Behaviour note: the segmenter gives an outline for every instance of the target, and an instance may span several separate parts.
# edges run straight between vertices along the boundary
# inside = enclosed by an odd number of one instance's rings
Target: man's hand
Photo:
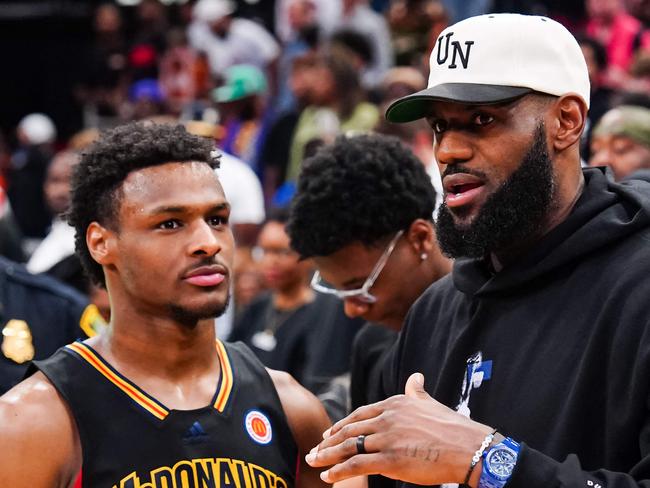
[[[320,474],[323,480],[330,483],[360,475],[376,474],[416,484],[427,485],[447,483],[463,483],[473,455],[485,437],[492,429],[463,416],[436,401],[424,391],[424,377],[419,373],[414,373],[407,381],[404,395],[398,395],[377,403],[359,408],[324,433],[324,440],[307,455],[306,460],[313,467],[332,467]],[[357,437],[365,434],[365,454],[357,453]]]

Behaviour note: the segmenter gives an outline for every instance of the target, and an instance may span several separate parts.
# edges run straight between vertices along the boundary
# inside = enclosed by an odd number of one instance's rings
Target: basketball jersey
[[[210,406],[193,410],[171,410],[119,373],[89,346],[81,342],[75,342],[58,350],[50,359],[35,362],[36,366],[54,385],[68,404],[76,422],[82,447],[82,487],[99,488],[292,488],[295,484],[298,451],[272,379],[262,365],[245,345],[216,343],[222,374]]]

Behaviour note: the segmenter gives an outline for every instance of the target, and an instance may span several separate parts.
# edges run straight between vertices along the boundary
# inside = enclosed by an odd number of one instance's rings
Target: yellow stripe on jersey
[[[214,406],[219,412],[223,412],[230,397],[233,386],[233,373],[231,364],[228,355],[222,342],[217,339],[217,350],[221,367],[221,380],[219,390],[217,394]]]
[[[169,411],[137,389],[110,369],[104,361],[100,358],[87,346],[79,342],[75,342],[65,347],[75,352],[92,366],[105,377],[143,408],[159,419],[164,420],[169,413]]]

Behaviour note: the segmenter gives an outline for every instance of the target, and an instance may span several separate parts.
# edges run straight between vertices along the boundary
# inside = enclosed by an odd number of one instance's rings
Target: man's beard
[[[230,293],[228,293],[225,301],[220,304],[210,304],[198,309],[191,309],[175,304],[169,304],[169,308],[172,318],[179,323],[191,328],[196,326],[200,320],[220,317],[226,310],[230,301]]]
[[[454,222],[452,214],[444,202],[441,208],[436,222],[437,236],[442,252],[451,258],[464,257],[476,258],[485,257],[488,253],[518,246],[542,232],[544,222],[552,208],[555,186],[552,163],[549,156],[545,138],[544,124],[540,122],[536,127],[534,139],[519,167],[487,200],[472,223],[467,226],[457,227]],[[471,173],[460,167],[449,166],[443,176],[456,173]]]

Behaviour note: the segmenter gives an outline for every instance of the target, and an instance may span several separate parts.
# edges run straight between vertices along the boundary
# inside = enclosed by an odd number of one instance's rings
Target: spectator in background
[[[353,338],[362,322],[346,318],[340,302],[333,297],[315,293],[309,286],[312,269],[311,262],[302,260],[289,246],[289,238],[285,230],[286,212],[279,211],[269,218],[263,227],[258,240],[257,255],[266,284],[270,291],[257,298],[242,312],[230,337],[231,341],[241,340],[249,346],[267,367],[288,372],[304,386],[316,393],[333,378],[349,370],[350,352]]]
[[[12,156],[9,177],[8,195],[14,214],[16,222],[24,238],[25,254],[30,255],[38,244],[45,236],[51,222],[51,218],[46,206],[43,191],[43,187],[47,167],[53,152],[53,145],[57,133],[53,122],[46,114],[34,113],[23,118],[18,125],[17,134],[19,146]]]
[[[213,91],[213,100],[217,103],[220,116],[220,122],[224,129],[224,135],[219,145],[226,152],[239,158],[245,162],[261,177],[264,169],[260,162],[260,152],[264,144],[273,113],[268,104],[268,83],[262,70],[253,65],[242,64],[229,67],[224,73],[225,83]]]
[[[430,129],[426,123],[420,120],[405,124],[394,124],[381,117],[375,129],[377,133],[396,136],[411,149],[424,165],[428,168],[435,163],[433,152],[433,139]],[[426,87],[426,80],[420,71],[411,67],[394,67],[386,75],[381,86],[381,93],[380,110],[383,114],[390,104],[397,99],[407,95],[421,90]]]
[[[642,51],[650,51],[650,0],[625,0],[627,11],[641,22],[641,28],[635,38],[633,45],[635,52]]]
[[[641,28],[641,23],[626,11],[623,0],[586,0],[586,7],[588,19],[586,26],[586,33],[597,40],[605,47],[607,55],[607,70],[605,74],[605,83],[611,87],[625,89],[630,79],[630,67],[633,60],[635,39]]]
[[[275,112],[282,115],[295,110],[298,106],[298,102],[294,96],[291,87],[290,80],[292,68],[296,58],[317,49],[319,40],[319,27],[317,23],[317,8],[314,0],[288,0],[288,7],[287,16],[291,31],[290,36],[283,40],[282,52],[278,64],[278,87],[274,107]]]
[[[313,5],[315,10],[314,15],[319,30],[323,32],[332,32],[338,25],[341,16],[342,0],[312,0]],[[277,35],[282,42],[287,42],[294,38],[298,27],[292,23],[291,14],[291,6],[296,2],[293,0],[276,0],[276,26],[275,31]]]
[[[161,90],[165,98],[168,112],[177,116],[181,114],[184,108],[192,104],[199,94],[202,81],[199,76],[200,68],[200,58],[198,54],[188,43],[186,33],[181,28],[172,28],[167,35],[167,48],[160,60],[159,73],[159,82]]]
[[[165,98],[157,78],[144,78],[136,81],[129,87],[129,103],[124,104],[121,108],[121,118],[126,121],[140,120],[159,116],[166,115]]]
[[[339,56],[325,55],[313,55],[300,60],[301,68],[306,71],[303,75],[307,80],[305,97],[309,104],[301,113],[293,135],[286,175],[286,181],[296,181],[303,160],[308,154],[309,147],[315,143],[330,142],[339,134],[351,131],[369,131],[374,127],[379,119],[379,113],[376,106],[365,101],[366,95],[360,84],[358,74],[347,60]]]
[[[372,54],[367,67],[361,74],[362,85],[368,90],[379,85],[386,72],[394,63],[394,59],[389,29],[385,18],[369,7],[367,0],[342,0],[342,15],[337,27],[355,31],[367,38],[371,47]]]
[[[340,57],[347,60],[362,79],[371,67],[374,58],[373,49],[369,38],[365,35],[351,28],[344,27],[335,31],[330,37],[325,48],[329,54],[336,57]],[[369,99],[374,99],[376,93],[377,85],[371,86],[364,86],[368,94]]]
[[[391,4],[387,15],[392,37],[392,43],[395,53],[396,65],[402,65],[413,66],[417,68],[422,67],[424,71],[428,62],[428,54],[439,34],[448,24],[448,14],[440,0],[394,0]]]
[[[49,231],[31,256],[26,266],[31,273],[38,273],[45,272],[63,259],[74,254],[75,250],[74,230],[62,217],[69,207],[70,203],[70,182],[74,166],[79,162],[80,156],[77,152],[64,150],[54,156],[48,166],[43,189],[46,204],[52,217],[52,222]]]
[[[122,16],[118,7],[112,3],[102,3],[96,8],[93,21],[94,39],[89,43],[83,62],[86,67],[82,81],[76,90],[77,96],[83,105],[84,127],[97,127],[104,128],[116,122],[120,106],[127,96],[128,80],[128,52],[127,43],[124,33]]]
[[[314,66],[316,53],[307,54],[298,56],[293,60],[289,79],[289,84],[295,103],[293,109],[280,113],[269,128],[269,132],[260,157],[264,168],[263,185],[266,202],[270,202],[276,192],[285,181],[289,164],[292,143],[296,127],[303,111],[312,101],[311,92],[315,83],[320,82],[315,75]]]
[[[253,300],[266,290],[266,285],[260,267],[260,263],[253,258],[252,254],[249,250],[239,247],[236,251],[233,272],[234,283],[233,290],[233,298],[235,305],[235,321]]]
[[[612,170],[617,181],[641,175],[637,172],[644,170],[646,180],[648,176],[647,170],[650,169],[650,109],[643,107],[624,105],[615,108],[606,113],[594,129],[591,147],[591,157],[589,161],[590,166],[609,166]]]
[[[199,0],[194,8],[194,20],[187,29],[190,43],[195,49],[205,52],[209,61],[211,73],[218,78],[222,78],[227,68],[237,64],[252,64],[265,71],[269,76],[275,72],[275,63],[280,53],[280,48],[276,40],[262,26],[248,19],[234,17],[235,5],[231,0]],[[274,80],[274,76],[269,79]]]

